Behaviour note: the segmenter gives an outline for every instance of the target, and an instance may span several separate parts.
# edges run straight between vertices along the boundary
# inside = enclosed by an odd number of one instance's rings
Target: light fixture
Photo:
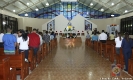
[[[25,15],[26,16],[28,16],[27,12]]]
[[[111,16],[114,17],[113,13]]]
[[[14,9],[13,12],[16,12]]]
[[[7,24],[5,23],[7,22],[3,21],[3,25]]]
[[[47,1],[46,5],[49,6],[49,3]]]
[[[37,11],[38,11],[38,8],[34,9]]]
[[[29,3],[26,4],[29,5]]]
[[[101,11],[104,11],[104,9],[101,9]]]
[[[125,10],[125,13],[129,12],[127,11],[129,10]]]
[[[93,3],[90,3],[90,6],[93,6]]]
[[[113,6],[114,4],[115,3],[110,4]]]

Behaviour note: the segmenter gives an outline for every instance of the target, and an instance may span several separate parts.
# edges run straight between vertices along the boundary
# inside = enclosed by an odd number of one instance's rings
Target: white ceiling
[[[103,12],[112,13],[123,14],[125,14],[125,10],[127,10],[127,12],[132,12],[133,10],[133,0],[78,0],[79,3],[82,3],[90,7],[100,11],[101,9],[105,9],[104,10]],[[47,7],[46,3],[49,3],[51,5],[62,1],[60,0],[0,0],[0,9],[4,9],[8,11],[13,12],[13,10],[17,11],[14,13],[18,14],[32,11],[35,11],[36,8],[39,9],[46,7]],[[94,3],[93,4],[91,7],[90,3]],[[110,5],[113,3],[115,5]],[[26,4],[29,3],[29,5]]]

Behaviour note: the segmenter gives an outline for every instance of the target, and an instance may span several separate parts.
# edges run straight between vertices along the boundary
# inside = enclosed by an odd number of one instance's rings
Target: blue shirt
[[[92,41],[98,41],[98,36],[97,35],[93,35],[92,37]]]
[[[15,44],[17,41],[16,37],[13,35],[9,33],[8,33],[4,35],[2,41],[3,39],[4,45],[4,52],[15,52]]]
[[[133,43],[132,39],[128,39],[130,40],[128,41],[124,38],[122,41],[122,46],[121,44],[122,49],[127,49],[125,50],[129,49],[127,50],[132,49],[132,45]]]

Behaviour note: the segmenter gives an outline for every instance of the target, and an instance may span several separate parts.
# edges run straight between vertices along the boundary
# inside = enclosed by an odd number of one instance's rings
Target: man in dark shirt
[[[49,52],[49,48],[50,36],[48,35],[48,31],[46,31],[46,35],[44,35],[43,39],[47,46]]]
[[[39,49],[40,42],[40,38],[38,34],[36,32],[38,31],[35,29],[33,29],[32,33],[28,34],[29,38],[29,47],[33,49],[34,57],[35,55],[37,59],[37,53]]]

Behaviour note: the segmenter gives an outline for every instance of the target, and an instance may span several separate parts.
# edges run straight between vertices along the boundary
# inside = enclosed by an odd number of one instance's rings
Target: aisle
[[[59,44],[57,48],[52,51],[39,65],[26,79],[27,80],[100,80],[100,78],[106,78],[110,77],[111,65],[111,63],[107,60],[98,55],[97,53],[90,48],[86,47],[85,47],[84,43],[79,43],[80,46],[76,47],[71,46],[66,47],[62,45],[64,44]],[[127,73],[122,72],[122,77],[131,77],[126,74]]]

